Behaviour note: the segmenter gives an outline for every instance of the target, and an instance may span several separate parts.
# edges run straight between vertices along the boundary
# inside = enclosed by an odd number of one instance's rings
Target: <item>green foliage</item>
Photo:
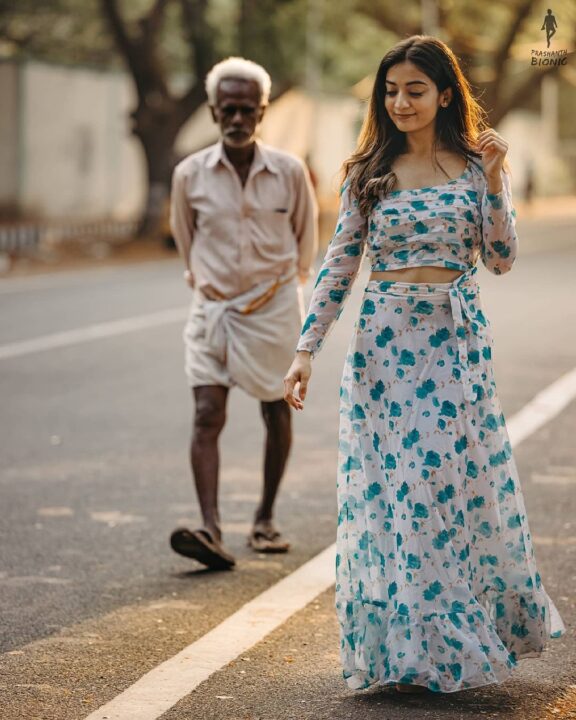
[[[207,21],[214,35],[210,39],[213,57],[220,59],[232,54],[242,54],[264,65],[273,77],[275,95],[295,84],[305,84],[310,81],[311,66],[321,78],[315,85],[325,91],[345,91],[364,77],[374,73],[383,54],[400,37],[420,32],[422,0],[407,0],[393,7],[388,0],[208,0]],[[497,117],[514,106],[529,103],[537,84],[538,73],[530,65],[530,47],[541,45],[543,38],[541,27],[546,7],[535,0],[514,0],[504,3],[499,0],[437,0],[441,36],[461,59],[473,83],[483,94],[488,109],[498,108]],[[87,64],[99,67],[121,67],[123,63],[104,17],[100,0],[0,0],[0,57],[23,57],[70,64]],[[177,78],[179,88],[194,78],[194,64],[190,58],[190,42],[183,29],[182,0],[168,0],[157,42],[158,60],[166,77]],[[554,40],[555,47],[574,47],[576,22],[576,4],[571,0],[557,0],[553,10],[560,26]],[[156,0],[119,0],[119,7],[128,35],[134,37],[140,30],[140,21],[152,8]]]
[[[101,67],[119,64],[114,45],[101,16],[97,0],[11,0],[0,0],[0,57],[9,58],[27,58],[69,64],[84,64]]]

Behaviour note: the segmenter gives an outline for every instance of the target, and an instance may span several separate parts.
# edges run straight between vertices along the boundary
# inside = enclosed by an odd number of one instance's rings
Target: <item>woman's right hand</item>
[[[296,410],[302,410],[304,405],[308,383],[312,372],[311,361],[311,353],[303,351],[297,353],[287,374],[284,379],[284,385],[285,389],[284,398],[287,403]]]

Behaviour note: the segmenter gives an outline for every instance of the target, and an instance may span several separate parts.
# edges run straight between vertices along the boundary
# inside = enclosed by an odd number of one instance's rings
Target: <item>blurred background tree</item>
[[[145,153],[149,191],[140,231],[146,235],[157,225],[169,188],[176,138],[183,125],[205,100],[203,78],[213,63],[229,54],[241,54],[263,64],[273,76],[275,97],[295,85],[304,85],[315,92],[348,91],[355,85],[360,96],[369,96],[372,75],[385,51],[400,38],[425,31],[440,35],[460,57],[493,126],[536,94],[543,76],[559,71],[557,67],[530,67],[530,47],[541,42],[542,4],[533,0],[457,0],[405,0],[399,8],[384,0],[340,0],[334,4],[324,0],[17,0],[0,0],[0,57],[31,58],[68,64],[127,68],[138,98],[131,114],[132,128]],[[557,0],[554,7],[564,26],[571,25],[573,40],[576,26],[576,4],[569,0]]]

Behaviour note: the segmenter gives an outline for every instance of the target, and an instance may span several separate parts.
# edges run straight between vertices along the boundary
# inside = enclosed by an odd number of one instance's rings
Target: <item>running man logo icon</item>
[[[550,41],[552,37],[556,32],[558,26],[555,17],[552,13],[552,9],[548,9],[541,30],[546,30],[547,48],[551,47],[550,46]]]

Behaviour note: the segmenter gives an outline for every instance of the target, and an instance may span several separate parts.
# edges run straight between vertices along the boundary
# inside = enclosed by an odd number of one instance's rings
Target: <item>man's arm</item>
[[[311,267],[316,257],[318,246],[318,211],[313,189],[308,172],[304,165],[299,163],[295,169],[295,202],[292,214],[292,224],[298,245],[298,273],[301,281],[305,282],[310,275]]]
[[[189,201],[186,194],[186,178],[182,171],[177,167],[174,171],[172,181],[170,216],[170,224],[171,230],[180,254],[184,261],[185,267],[185,278],[189,285],[193,288],[194,281],[190,261],[190,253],[193,240],[194,226],[194,212],[190,205]]]

